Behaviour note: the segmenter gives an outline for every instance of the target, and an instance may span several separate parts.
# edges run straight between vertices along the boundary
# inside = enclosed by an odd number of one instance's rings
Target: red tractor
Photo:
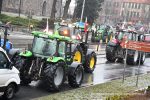
[[[109,42],[106,47],[106,56],[107,60],[111,62],[115,62],[116,60],[122,62],[125,57],[126,51],[126,49],[124,49],[127,43],[130,43],[131,44],[130,46],[134,47],[134,45],[132,45],[132,43],[137,43],[143,41],[143,37],[145,37],[145,35],[144,34],[140,34],[134,31],[126,30],[119,30],[116,34],[114,38],[113,37],[112,41]],[[139,61],[140,56],[139,55],[139,51],[131,49],[128,49],[127,55],[127,59],[126,61],[128,65],[133,65],[138,63]],[[141,60],[141,64],[143,64],[144,63],[146,54],[143,51],[142,53]]]

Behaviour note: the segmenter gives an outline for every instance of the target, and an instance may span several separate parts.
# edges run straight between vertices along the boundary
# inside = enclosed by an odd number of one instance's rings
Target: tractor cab
[[[58,34],[61,36],[66,36],[71,38],[72,39],[80,41],[81,39],[81,33],[80,35],[81,31],[73,24],[67,24],[61,23],[60,25],[59,23],[59,28],[57,28],[57,33],[58,31],[57,35]]]
[[[66,31],[61,31],[61,28],[59,33],[60,35],[55,34],[51,35],[46,35],[45,33],[41,32],[37,32],[35,31],[31,33],[34,34],[34,38],[32,48],[32,52],[34,56],[42,57],[46,57],[47,58],[51,56],[52,57],[62,57],[66,59],[66,62],[68,61],[67,59],[72,58],[72,54],[71,54],[73,50],[72,51],[72,46],[77,44],[75,43],[77,42],[73,41],[70,37],[66,37],[68,36],[68,32],[70,31],[64,30]],[[65,34],[66,36],[63,35],[62,37],[61,34]],[[74,61],[72,60],[70,59],[70,61]]]

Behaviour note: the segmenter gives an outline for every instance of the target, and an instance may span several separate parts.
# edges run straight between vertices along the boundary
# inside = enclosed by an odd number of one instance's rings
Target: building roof
[[[150,4],[150,0],[123,0],[123,2],[128,2],[137,3],[146,4]]]

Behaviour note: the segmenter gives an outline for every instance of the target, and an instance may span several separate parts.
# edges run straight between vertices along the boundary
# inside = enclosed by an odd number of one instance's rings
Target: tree
[[[92,22],[91,23],[99,16],[99,12],[102,8],[101,7],[101,3],[105,0],[86,0],[85,3],[85,7],[83,17],[84,20],[87,16],[88,20],[88,22]],[[74,12],[74,17],[76,18],[80,18],[81,16],[83,1],[84,0],[77,0],[76,4],[77,2],[77,5]]]
[[[50,18],[51,18],[49,22],[49,24],[52,26],[49,28],[53,29],[54,27],[55,16],[56,10],[56,6],[57,0],[53,0],[53,2],[51,14]]]
[[[0,0],[0,13],[1,15],[2,8],[2,4],[3,0]]]
[[[66,0],[66,2],[64,8],[63,18],[66,19],[68,14],[68,10],[71,2],[71,0]]]
[[[56,7],[57,0],[53,0],[52,10],[51,13],[51,17],[50,15],[51,19],[55,19]]]

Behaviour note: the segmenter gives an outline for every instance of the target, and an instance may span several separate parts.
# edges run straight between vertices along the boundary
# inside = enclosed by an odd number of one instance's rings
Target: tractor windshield
[[[57,42],[54,40],[47,39],[39,37],[35,37],[33,42],[33,46],[32,50],[34,54],[36,54],[46,56],[51,56],[55,54],[56,52],[56,48]]]

